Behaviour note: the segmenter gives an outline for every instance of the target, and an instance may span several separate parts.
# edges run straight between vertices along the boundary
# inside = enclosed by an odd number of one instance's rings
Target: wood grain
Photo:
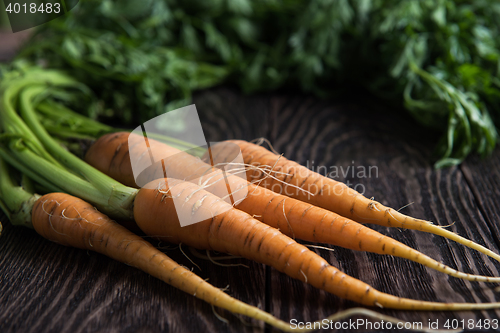
[[[431,163],[432,151],[437,137],[414,123],[402,110],[392,109],[379,102],[354,96],[345,96],[341,99],[322,101],[306,95],[266,94],[251,97],[242,95],[235,90],[222,87],[198,93],[195,100],[207,139],[213,141],[236,138],[249,140],[260,137],[270,138],[276,150],[297,161],[326,173],[334,166],[345,171],[347,167],[376,167],[377,173],[368,178],[350,173],[336,175],[338,179],[364,190],[365,195],[397,209],[413,202],[403,210],[406,214],[434,221],[499,253],[500,173],[497,166],[500,159],[499,149],[489,160],[470,159],[461,166],[444,170],[434,170]],[[250,332],[275,332],[261,323],[251,322],[252,326],[246,326],[238,318],[223,310],[216,311],[229,320],[228,324],[222,322],[214,315],[210,306],[163,283],[131,267],[113,261],[101,255],[63,247],[44,240],[32,231],[10,226],[2,215],[5,229],[0,241],[0,332]],[[286,321],[294,318],[301,321],[315,320],[356,305],[319,291],[299,281],[294,281],[273,269],[241,259],[231,261],[245,264],[250,267],[221,267],[189,255],[202,268],[193,270],[219,288],[229,285],[229,293],[235,297],[265,310]],[[341,270],[372,285],[377,289],[400,296],[434,301],[483,302],[500,301],[500,297],[492,289],[498,285],[468,282],[452,278],[399,258],[352,251],[334,247],[334,252],[313,249]],[[427,254],[452,267],[470,273],[500,276],[500,264],[462,246],[435,236],[413,231],[371,226],[375,229]],[[376,310],[408,321],[424,322],[439,320],[440,326],[448,319],[474,319],[499,318],[500,311],[420,312],[385,310]],[[177,248],[166,252],[180,263],[189,267],[193,266]]]

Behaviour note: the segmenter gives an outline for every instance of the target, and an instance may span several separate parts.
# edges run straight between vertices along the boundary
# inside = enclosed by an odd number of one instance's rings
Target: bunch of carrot
[[[87,202],[62,191],[59,186],[66,181],[80,186],[79,190],[88,191],[90,196],[98,193],[92,185],[65,167],[52,157],[31,130],[36,132],[44,129],[36,125],[31,129],[13,110],[19,96],[22,107],[26,107],[30,99],[38,92],[45,92],[43,85],[24,86],[14,79],[9,86],[1,85],[2,101],[0,108],[0,117],[3,121],[2,143],[0,147],[0,207],[8,216],[12,224],[32,228],[43,237],[59,244],[98,252],[116,260],[138,268],[159,279],[185,292],[216,306],[265,322],[284,331],[292,331],[291,326],[258,308],[237,300],[174,261],[141,237],[133,233],[109,218]],[[16,172],[7,166],[6,161],[23,173],[23,186],[17,185],[13,177]],[[38,124],[37,119],[27,116],[27,124]],[[46,78],[34,75],[28,77],[30,82],[38,82],[37,78]],[[94,179],[106,180],[105,176],[96,173]],[[32,192],[36,189],[48,193],[42,196]],[[122,216],[122,209],[111,209],[118,216]],[[293,329],[293,331],[307,332],[311,329]],[[57,177],[62,177],[56,184],[51,183]],[[344,314],[337,315],[329,319],[342,318]],[[29,160],[38,165],[29,164]],[[123,195],[123,189],[117,196]],[[365,315],[374,316],[374,312]],[[73,159],[77,164],[79,160]],[[108,189],[112,192],[116,189]]]
[[[58,107],[61,114],[71,115],[71,111],[59,106],[58,99],[71,89],[83,89],[79,83],[56,71],[32,69],[0,87],[1,98],[0,111],[4,138],[0,151],[0,157],[38,183],[44,191],[65,192],[85,200],[109,216],[118,219],[133,219],[143,232],[156,238],[197,248],[229,253],[267,264],[284,273],[335,295],[369,306],[399,309],[430,310],[455,310],[500,308],[500,303],[442,303],[407,299],[384,293],[342,272],[292,238],[328,243],[353,249],[406,258],[455,277],[475,281],[500,282],[500,278],[463,273],[439,263],[419,252],[354,221],[375,223],[395,227],[416,229],[437,234],[459,242],[498,260],[500,256],[481,246],[427,222],[408,217],[367,198],[339,183],[306,170],[297,164],[257,146],[241,141],[231,143],[239,146],[248,165],[249,182],[241,177],[229,175],[198,158],[189,155],[167,144],[148,139],[148,147],[141,149],[145,138],[123,132],[108,134],[96,141],[87,152],[84,162],[66,150],[48,131],[63,139],[72,131],[69,127],[62,131],[43,125],[44,118],[50,120],[50,110]],[[120,237],[114,241],[99,221],[109,220],[106,216],[95,212],[91,205],[78,203],[79,208],[72,207],[66,195],[54,194],[39,199],[23,193],[16,202],[33,209],[20,209],[21,215],[11,214],[11,219],[35,226],[40,215],[41,234],[62,243],[84,248],[102,246],[105,253],[119,260],[130,262],[131,251],[140,260],[161,264],[168,260],[147,245],[147,250],[140,250],[145,243],[121,228]],[[266,321],[283,329],[277,321],[242,305],[234,306],[235,300],[219,301],[219,295],[207,291],[201,295],[198,286],[203,283],[189,271],[184,272],[174,263],[170,263],[170,272],[182,272],[174,277],[166,274],[164,268],[150,268],[136,264],[142,269],[213,304]],[[138,162],[157,153],[162,155],[162,160],[146,169],[141,176],[150,181],[147,186],[136,190],[131,160]],[[82,118],[83,122],[97,131],[84,133],[89,136],[112,132],[110,128]],[[229,144],[210,149],[210,155],[222,161],[226,160]],[[229,203],[225,197],[228,187],[234,192],[246,190],[249,194],[240,200]],[[178,214],[201,221],[183,228],[179,225]],[[58,229],[52,224],[62,216],[76,221]],[[2,207],[11,212],[15,205],[3,202]],[[68,240],[81,237],[85,235],[83,243]],[[84,221],[90,222],[87,230],[80,227]],[[49,234],[50,229],[55,229],[58,236]],[[138,257],[141,252],[149,253],[146,257]],[[27,217],[32,210],[33,214],[30,222]]]

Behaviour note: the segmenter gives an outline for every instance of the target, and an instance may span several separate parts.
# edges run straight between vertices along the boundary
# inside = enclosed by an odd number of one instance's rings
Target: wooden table
[[[345,170],[349,167],[372,167],[372,177],[358,178],[356,174],[339,172],[336,179],[349,182],[360,191],[384,204],[397,208],[412,204],[403,210],[407,214],[432,221],[481,244],[499,253],[500,189],[500,150],[484,161],[473,156],[460,166],[442,170],[433,170],[432,152],[438,137],[419,126],[401,110],[389,108],[380,102],[354,95],[323,101],[309,96],[291,93],[273,93],[247,97],[232,88],[223,87],[197,93],[194,100],[201,115],[205,134],[209,140],[269,138],[278,152],[311,167],[325,166],[319,171]],[[218,320],[210,305],[175,289],[136,269],[114,261],[100,254],[64,247],[45,240],[31,230],[11,226],[3,214],[0,218],[5,228],[0,239],[0,332],[276,332],[261,323],[237,317],[222,309],[215,309],[228,323]],[[312,288],[304,283],[293,280],[271,268],[242,259],[227,261],[249,266],[222,267],[196,257],[185,251],[202,269],[194,268],[194,272],[220,288],[228,287],[229,294],[243,301],[261,308],[284,320],[312,321],[357,305]],[[500,296],[494,290],[498,285],[459,280],[402,259],[333,247],[335,251],[313,249],[336,267],[382,291],[404,297],[433,301],[452,302],[485,302],[500,301]],[[465,272],[500,277],[500,264],[474,251],[440,237],[419,232],[373,226],[376,230],[394,238],[452,267]],[[429,323],[438,321],[440,329],[447,320],[471,320],[475,325],[480,320],[499,318],[500,311],[420,312],[374,309],[380,312],[411,322]],[[186,266],[194,267],[178,248],[159,243],[173,259]],[[353,332],[367,332],[380,330],[359,329]]]

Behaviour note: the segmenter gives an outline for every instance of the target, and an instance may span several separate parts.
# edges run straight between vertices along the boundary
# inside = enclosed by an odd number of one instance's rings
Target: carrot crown
[[[84,162],[61,146],[55,139],[50,136],[40,122],[39,117],[35,112],[34,106],[51,97],[59,98],[67,94],[67,90],[74,89],[87,92],[87,88],[75,80],[58,71],[41,69],[34,67],[30,67],[19,70],[3,80],[0,86],[0,116],[2,120],[2,140],[0,154],[7,162],[13,165],[38,183],[43,184],[50,190],[58,190],[74,194],[96,205],[100,210],[113,217],[130,219],[132,215],[132,203],[137,190],[123,185],[95,169]],[[16,109],[20,109],[20,114],[16,113]],[[99,129],[106,130],[105,126]]]

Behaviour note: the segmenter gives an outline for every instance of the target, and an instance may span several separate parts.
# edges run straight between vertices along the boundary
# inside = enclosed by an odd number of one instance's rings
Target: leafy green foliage
[[[494,0],[457,1],[445,0],[319,0],[314,1],[284,0],[162,0],[120,0],[84,0],[67,15],[45,25],[21,56],[33,58],[52,67],[64,68],[93,89],[108,108],[106,113],[128,123],[146,120],[159,113],[187,104],[194,90],[229,81],[236,83],[246,92],[269,90],[289,85],[324,96],[330,95],[341,87],[364,86],[378,96],[400,103],[422,124],[442,131],[443,137],[439,152],[441,158],[435,166],[441,167],[460,163],[471,151],[484,155],[492,151],[498,138],[495,124],[500,125],[500,3]]]

